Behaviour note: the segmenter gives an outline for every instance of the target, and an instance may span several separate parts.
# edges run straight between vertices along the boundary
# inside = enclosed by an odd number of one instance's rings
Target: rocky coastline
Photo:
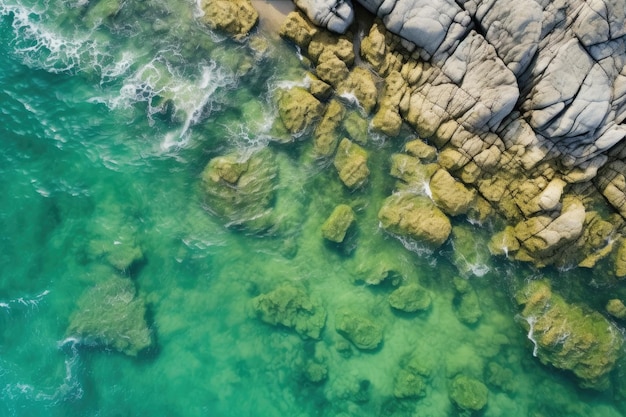
[[[397,181],[394,191],[380,205],[378,216],[382,227],[393,236],[411,239],[435,251],[449,240],[455,241],[455,219],[466,218],[472,223],[496,225],[489,246],[491,254],[539,266],[593,268],[606,282],[617,283],[626,276],[626,8],[620,1],[602,0],[587,2],[577,0],[504,2],[485,1],[389,2],[363,0],[354,5],[346,0],[320,2],[295,0],[298,10],[288,14],[280,28],[280,36],[297,47],[303,58],[307,87],[297,87],[276,93],[277,120],[272,131],[277,143],[290,143],[306,132],[312,132],[314,158],[329,160],[346,188],[356,190],[368,182],[368,134],[382,135],[391,141],[407,129],[415,133],[402,152],[391,156],[389,175]],[[545,334],[538,341],[540,361],[574,372],[584,386],[603,390],[621,346],[612,335],[617,331],[601,316],[591,316],[551,294],[548,286],[530,286],[519,299],[530,336],[537,321],[544,330],[561,323],[580,322],[580,329],[572,329],[575,355],[555,351],[557,347]],[[243,41],[259,19],[249,1],[216,1],[204,1],[205,21],[213,27],[224,30]],[[355,219],[352,212],[348,220],[328,220],[326,239],[339,243]],[[618,320],[623,313],[623,303],[612,299],[606,310]],[[239,173],[228,171],[234,163],[220,171],[221,179]],[[228,18],[208,11],[221,5]],[[360,111],[354,112],[344,103],[356,101]],[[578,368],[598,361],[591,373]],[[599,342],[584,344],[590,336]],[[611,361],[603,360],[609,350]]]

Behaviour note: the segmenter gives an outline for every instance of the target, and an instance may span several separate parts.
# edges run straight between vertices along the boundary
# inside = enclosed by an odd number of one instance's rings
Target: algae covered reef
[[[3,124],[8,144],[0,152],[3,159],[0,223],[9,237],[1,241],[0,350],[1,415],[59,416],[169,415],[174,416],[413,416],[417,415],[546,416],[554,415],[616,417],[626,413],[624,330],[626,311],[624,220],[588,181],[572,182],[549,159],[526,172],[523,167],[534,154],[531,146],[512,148],[497,135],[468,135],[456,129],[464,109],[435,129],[445,115],[421,112],[441,85],[435,58],[421,53],[365,10],[357,8],[351,30],[340,35],[313,23],[290,2],[231,1],[95,2],[26,8],[1,0],[6,53],[5,114],[27,121],[22,130]],[[57,39],[76,41],[59,50],[40,39],[58,25]],[[619,172],[611,179],[604,169],[605,188],[619,193]],[[348,2],[335,2],[340,16]],[[41,41],[39,52],[27,45]]]

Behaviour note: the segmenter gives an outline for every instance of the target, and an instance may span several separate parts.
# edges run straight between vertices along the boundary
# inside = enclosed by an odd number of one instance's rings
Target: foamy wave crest
[[[166,134],[161,146],[162,151],[175,147],[184,147],[188,142],[190,128],[202,120],[212,112],[212,99],[217,89],[235,84],[236,80],[233,75],[221,69],[214,61],[207,62],[199,66],[199,76],[195,79],[191,79],[182,75],[179,70],[172,65],[164,54],[159,54],[143,65],[125,79],[121,88],[109,97],[99,97],[90,100],[94,102],[100,102],[112,109],[129,108],[138,103],[146,103],[148,116],[152,124],[154,115],[171,112],[174,121],[179,122],[181,127],[172,132]],[[118,73],[123,73],[126,66],[121,66]]]
[[[43,69],[55,73],[77,70],[88,65],[93,67],[97,66],[104,67],[108,66],[104,63],[107,57],[99,51],[103,49],[89,32],[83,33],[76,32],[67,37],[55,30],[59,26],[49,21],[50,27],[46,26],[46,9],[37,9],[21,5],[9,5],[2,2],[0,6],[0,16],[12,16],[12,25],[14,34],[13,45],[16,54],[22,58],[24,64],[30,67]]]

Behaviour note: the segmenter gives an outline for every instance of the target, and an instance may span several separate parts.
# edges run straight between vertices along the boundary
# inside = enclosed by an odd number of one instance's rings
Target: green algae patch
[[[131,356],[135,356],[141,351],[151,346],[153,342],[152,334],[146,321],[146,306],[144,301],[141,297],[137,297],[133,282],[129,279],[115,276],[86,291],[77,301],[77,308],[71,316],[66,336],[79,339],[81,344],[89,346],[102,346],[110,348]]]
[[[561,297],[553,292],[547,281],[531,281],[516,294],[516,300],[523,308],[521,314],[523,327],[528,331],[528,337],[534,344],[534,353],[543,364],[549,364],[560,369],[570,371],[578,378],[581,386],[586,388],[605,389],[610,385],[608,376],[620,355],[622,339],[618,329],[597,312],[587,310],[580,306],[568,303]]]
[[[226,220],[228,226],[242,227],[253,232],[262,232],[274,226],[273,207],[275,196],[275,182],[278,173],[272,152],[265,149],[249,156],[238,153],[217,157],[211,160],[202,173],[202,182],[207,201],[208,209]]]
[[[336,207],[328,218],[321,227],[323,237],[328,240],[334,242],[339,243],[343,242],[344,239],[348,230],[355,220],[355,216],[351,207],[342,203]]]
[[[281,325],[294,330],[301,336],[305,338],[319,339],[321,332],[325,325],[326,317],[326,312],[320,305],[313,302],[303,289],[291,285],[285,284],[268,293],[257,296],[252,301],[252,305],[258,318],[264,322],[273,325]]]
[[[400,192],[392,195],[385,200],[378,214],[382,227],[392,233],[422,242],[433,248],[438,248],[447,240],[451,230],[451,223],[444,213],[440,210],[426,197],[407,192]]]
[[[409,284],[398,288],[391,293],[388,299],[389,303],[394,309],[409,312],[413,312],[426,310],[430,308],[432,300],[431,297],[430,292],[418,284]]]
[[[335,317],[335,326],[336,330],[354,344],[358,348],[364,350],[372,350],[377,348],[382,343],[383,337],[383,331],[382,327],[369,318],[352,311],[346,310],[340,310]]]
[[[451,383],[449,389],[449,395],[450,399],[459,409],[470,412],[474,412],[482,410],[487,405],[488,397],[488,388],[479,380],[461,374],[455,377]]]

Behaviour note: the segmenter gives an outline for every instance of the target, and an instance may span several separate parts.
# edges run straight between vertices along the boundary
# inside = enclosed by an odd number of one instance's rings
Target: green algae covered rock
[[[333,155],[337,147],[340,138],[338,130],[345,115],[346,110],[342,103],[337,100],[331,100],[328,105],[321,120],[314,131],[314,152],[317,157],[329,157]]]
[[[423,397],[426,393],[427,384],[432,372],[431,365],[424,360],[421,355],[415,354],[401,362],[401,367],[394,379],[394,388],[393,395],[399,399]]]
[[[449,389],[449,395],[450,399],[456,406],[462,410],[472,412],[481,410],[486,406],[488,399],[488,388],[480,381],[462,374],[456,376],[451,383]]]
[[[408,184],[417,189],[424,189],[437,169],[437,164],[423,164],[418,158],[400,153],[391,155],[391,165],[390,174],[394,177]]]
[[[405,148],[406,152],[410,155],[418,158],[424,162],[432,162],[436,160],[437,156],[437,149],[434,147],[425,143],[422,139],[416,139],[406,143]]]
[[[335,208],[329,217],[322,226],[322,234],[324,238],[333,242],[340,243],[344,240],[346,233],[355,220],[355,216],[351,207],[342,203]]]
[[[400,192],[392,195],[385,200],[378,214],[382,227],[392,233],[422,242],[433,248],[438,248],[447,240],[451,230],[450,220],[427,197],[407,192]]]
[[[211,160],[202,173],[202,182],[209,210],[226,220],[227,225],[241,227],[254,232],[264,231],[274,226],[273,211],[273,205],[275,197],[275,182],[277,175],[277,171],[273,156],[267,148],[249,156],[238,153],[217,157]]]
[[[451,216],[455,216],[467,213],[474,201],[475,197],[475,192],[467,188],[460,182],[454,179],[446,170],[440,169],[434,174],[430,180],[430,188],[433,199],[437,205],[447,214]]]
[[[368,134],[368,120],[360,115],[358,111],[348,111],[343,121],[342,125],[348,136],[352,141],[357,143],[363,145],[367,144]]]
[[[298,134],[313,125],[314,121],[321,117],[323,111],[323,107],[322,103],[303,87],[295,87],[278,91],[277,96],[277,103],[279,116],[280,120],[289,133],[293,134]]]
[[[256,24],[259,18],[258,12],[254,8],[249,0],[202,0],[201,7],[204,13],[202,19],[212,28],[225,31],[236,39],[241,39],[247,35]]]
[[[335,327],[337,331],[353,343],[358,349],[369,350],[376,349],[381,343],[383,339],[383,330],[380,326],[370,319],[352,311],[346,310],[340,310],[335,317]]]
[[[367,151],[360,146],[352,142],[345,137],[340,143],[334,159],[334,165],[342,182],[349,188],[357,188],[365,183],[370,173],[367,163],[368,156]]]
[[[620,355],[622,339],[618,329],[597,312],[587,310],[580,306],[568,303],[561,297],[553,292],[547,281],[531,281],[516,294],[516,300],[523,308],[520,316],[524,319],[521,323],[528,333],[528,337],[534,344],[534,354],[545,364],[550,364],[557,368],[573,372],[579,380],[582,387],[600,389],[608,388],[609,381],[608,376]]]
[[[615,262],[615,273],[618,278],[622,278],[626,277],[626,238],[622,239],[617,251],[616,254],[614,264]]]
[[[390,305],[395,309],[407,312],[414,312],[422,310],[427,310],[431,305],[431,297],[430,292],[418,284],[408,284],[410,285],[405,285],[398,288],[391,293],[388,299]]]
[[[281,325],[294,330],[301,336],[305,338],[318,339],[326,321],[326,312],[321,305],[317,304],[311,300],[304,290],[289,284],[285,284],[268,293],[257,296],[252,301],[252,305],[259,319],[266,323],[273,325]]]
[[[306,49],[314,36],[318,32],[318,28],[307,19],[301,11],[293,11],[287,15],[282,24],[279,32],[280,36],[294,43],[304,49]]]
[[[626,320],[626,307],[622,301],[618,299],[612,299],[607,302],[606,309],[609,314],[614,317],[621,320]]]
[[[144,300],[136,295],[136,291],[133,283],[130,279],[114,276],[109,279],[84,292],[77,302],[77,308],[70,318],[70,322],[66,332],[67,337],[77,338],[81,344],[92,346],[102,346],[113,349],[131,356],[135,356],[141,351],[151,346],[153,342],[152,334],[146,321],[146,306]]]
[[[452,259],[454,264],[462,275],[467,277],[472,275],[480,277],[488,273],[490,269],[488,265],[490,260],[491,255],[487,246],[483,243],[487,236],[482,234],[483,231],[469,224],[461,224],[453,226],[451,240],[454,250],[452,254]]]

